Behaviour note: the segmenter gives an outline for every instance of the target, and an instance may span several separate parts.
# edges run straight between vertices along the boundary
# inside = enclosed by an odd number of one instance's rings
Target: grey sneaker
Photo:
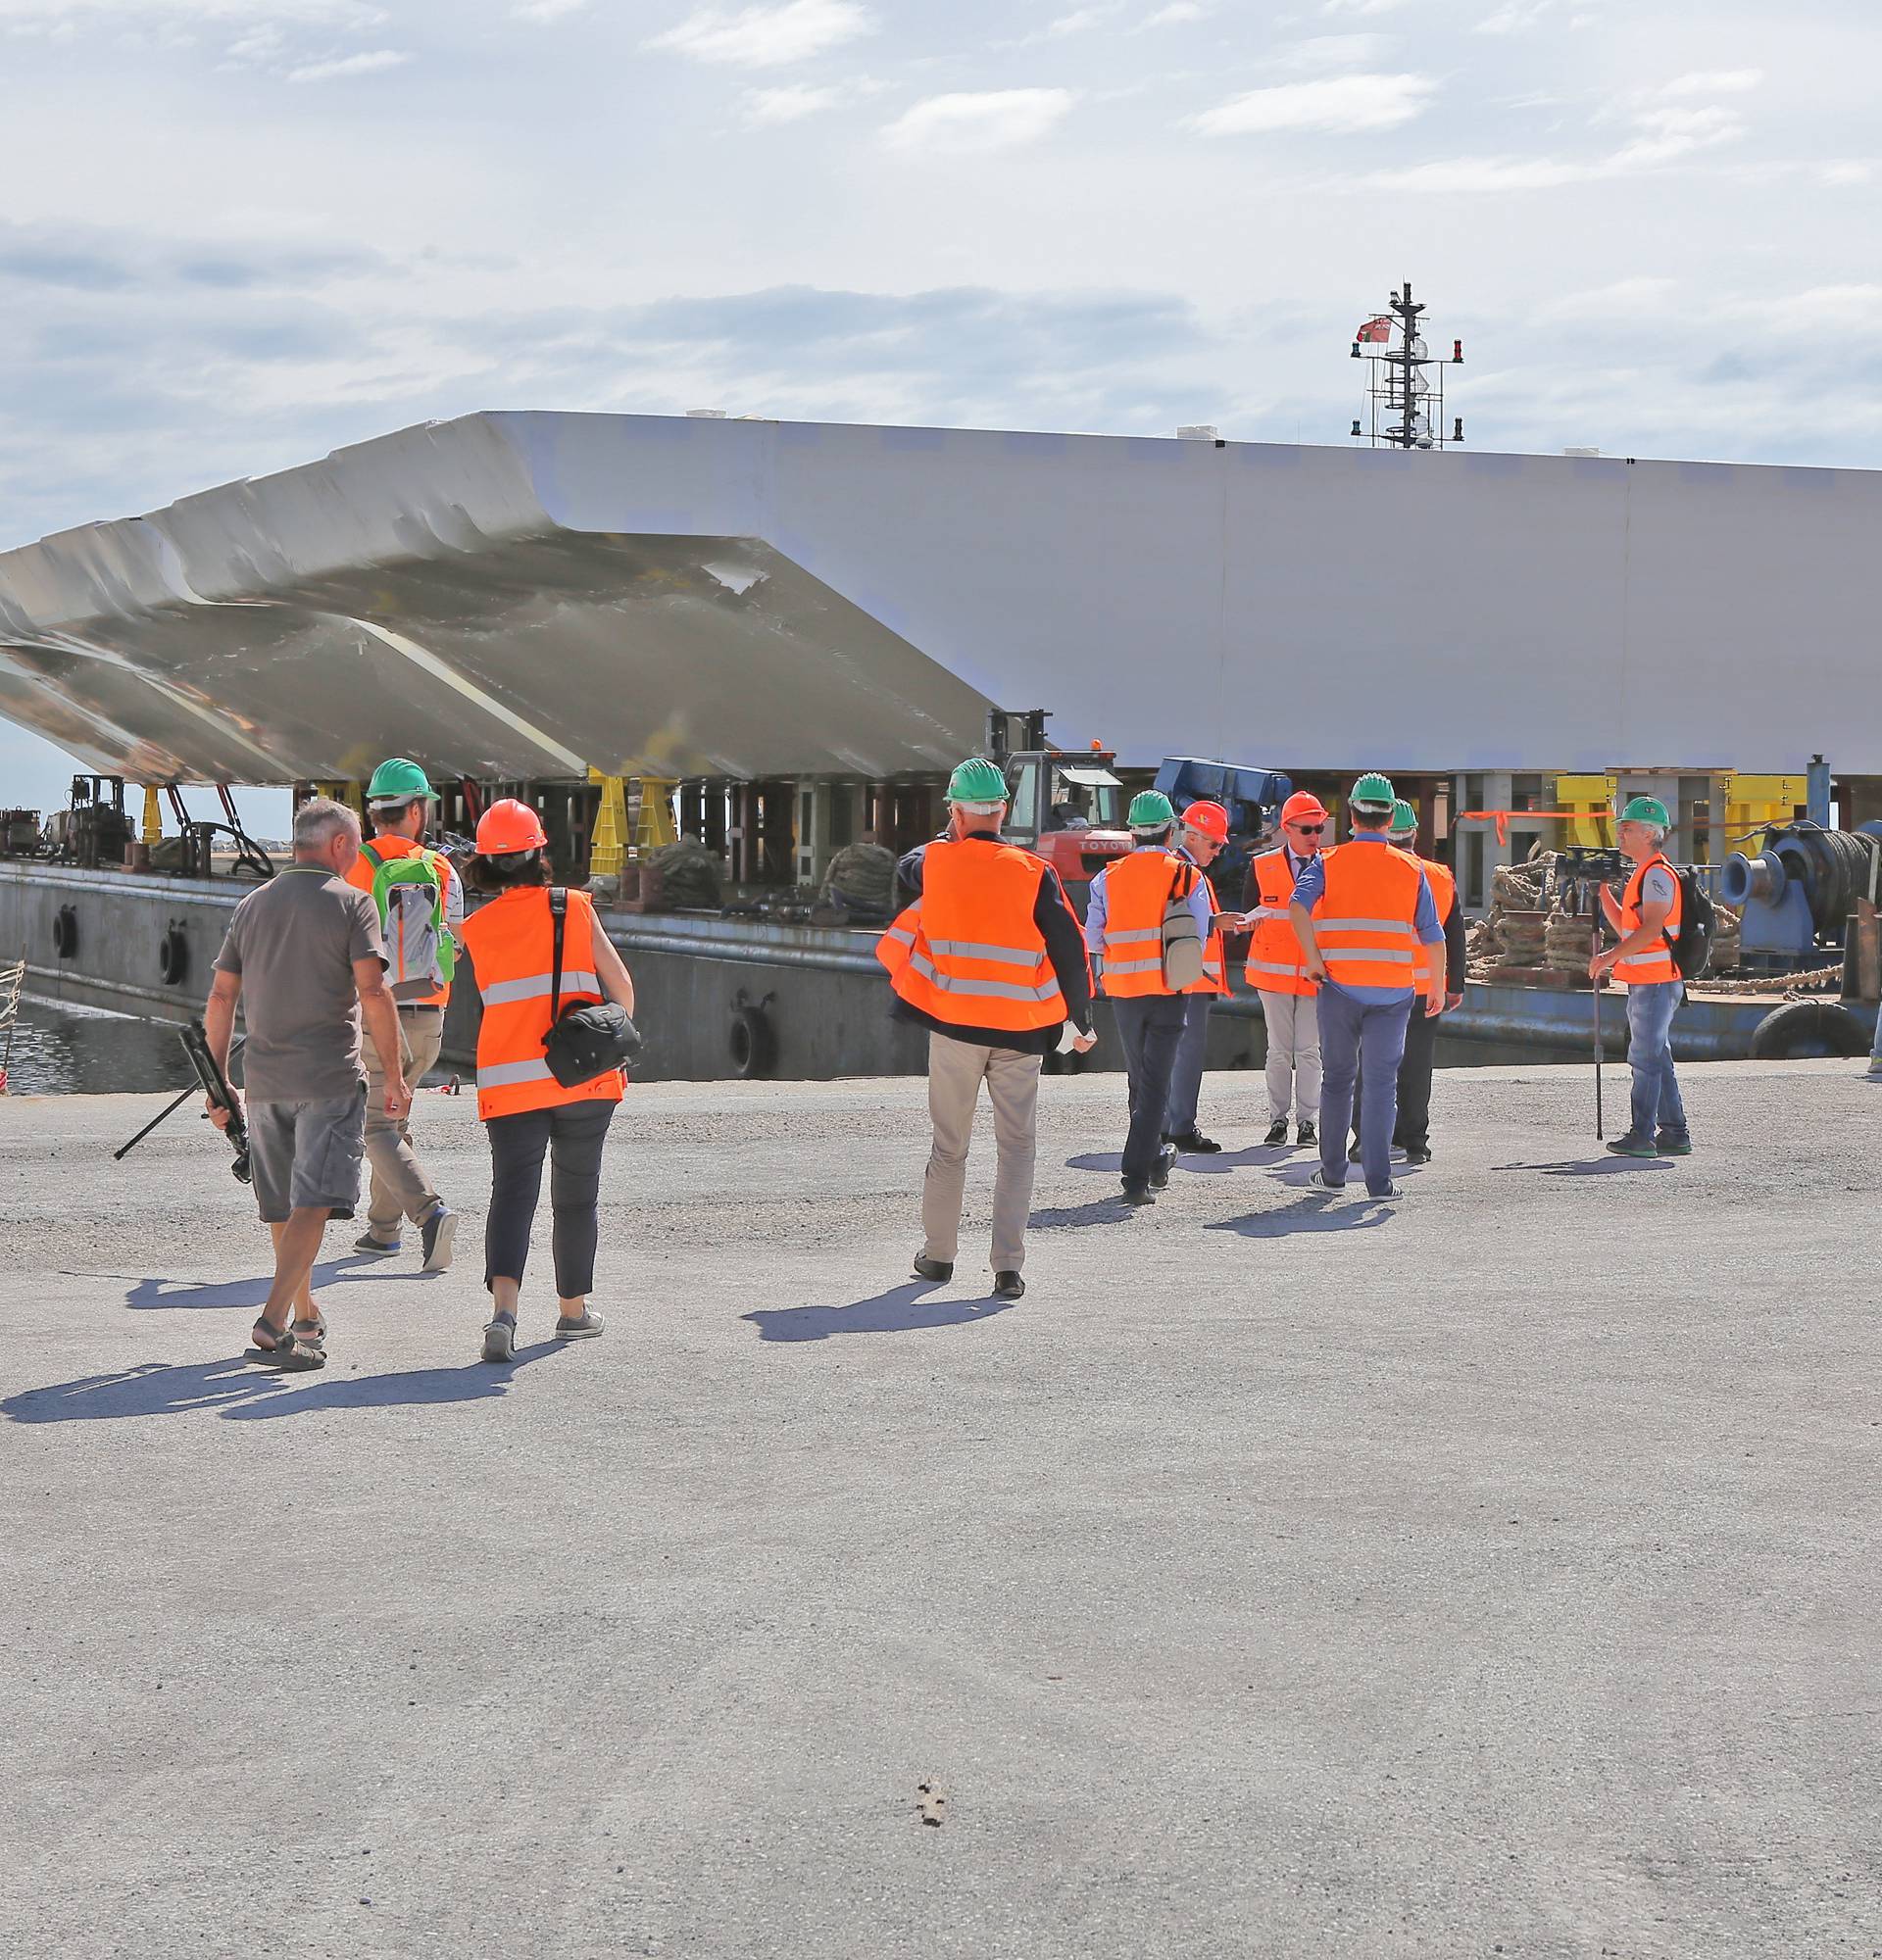
[[[516,1325],[514,1320],[506,1315],[498,1314],[485,1326],[481,1357],[485,1362],[507,1362],[514,1359]]]
[[[429,1272],[443,1272],[451,1263],[458,1215],[441,1202],[421,1224],[422,1270]]]
[[[602,1316],[590,1309],[585,1309],[579,1318],[559,1317],[554,1330],[558,1339],[577,1339],[597,1337],[603,1332],[604,1322]]]
[[[397,1254],[401,1249],[400,1241],[386,1242],[376,1238],[370,1230],[355,1242],[354,1250],[359,1253],[376,1256],[389,1256]]]

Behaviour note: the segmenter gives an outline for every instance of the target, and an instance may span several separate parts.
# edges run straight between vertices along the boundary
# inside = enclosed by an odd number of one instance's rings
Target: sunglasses
[[[1290,824],[1286,827],[1303,835],[1310,836],[1317,836],[1323,834],[1326,827],[1324,823],[1314,824],[1308,824],[1296,822]]]

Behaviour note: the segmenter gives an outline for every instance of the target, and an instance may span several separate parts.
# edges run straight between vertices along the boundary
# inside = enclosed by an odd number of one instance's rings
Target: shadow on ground
[[[565,1349],[567,1343],[550,1341],[520,1349],[508,1367],[473,1361],[463,1366],[355,1377],[322,1373],[290,1375],[240,1358],[177,1365],[154,1363],[20,1393],[0,1402],[0,1415],[20,1424],[105,1420],[209,1411],[238,1421],[343,1409],[478,1401],[502,1398],[517,1368]]]
[[[1493,1165],[1491,1169],[1498,1172],[1524,1171],[1548,1176],[1564,1177],[1607,1176],[1664,1170],[1669,1160],[1660,1158],[1636,1158],[1609,1155],[1598,1158],[1536,1163],[1520,1162]]]
[[[1362,1192],[1350,1200],[1316,1193],[1276,1209],[1249,1213],[1237,1218],[1210,1223],[1204,1229],[1232,1232],[1240,1236],[1257,1239],[1279,1238],[1298,1234],[1339,1232],[1381,1225],[1393,1216],[1391,1200],[1375,1200]]]
[[[934,1288],[929,1282],[912,1280],[876,1296],[843,1305],[818,1305],[756,1310],[740,1317],[756,1326],[763,1340],[781,1343],[818,1341],[839,1335],[903,1332],[979,1323],[1009,1309],[1016,1303],[988,1297],[974,1299],[933,1298]]]
[[[124,1298],[124,1305],[135,1309],[258,1308],[266,1302],[272,1284],[271,1276],[225,1282],[196,1282],[117,1274],[61,1272],[61,1277],[131,1279],[135,1282]],[[337,1283],[365,1280],[433,1281],[443,1275],[415,1269],[388,1270],[389,1261],[368,1254],[351,1253],[316,1264],[311,1281],[316,1290]]]

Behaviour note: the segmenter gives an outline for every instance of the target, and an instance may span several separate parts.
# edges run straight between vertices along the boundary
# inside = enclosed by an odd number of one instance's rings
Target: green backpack
[[[421,999],[449,984],[455,974],[456,945],[445,925],[445,892],[451,872],[444,858],[428,850],[383,858],[371,843],[364,843],[360,852],[372,870],[371,896],[380,920],[389,967],[388,978],[395,1000]]]

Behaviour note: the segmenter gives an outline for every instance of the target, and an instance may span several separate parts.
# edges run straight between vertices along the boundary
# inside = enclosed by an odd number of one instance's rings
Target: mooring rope
[[[7,1094],[14,1030],[17,1022],[19,1002],[25,972],[25,959],[0,967],[0,1027],[5,1029],[4,1049],[0,1051],[0,1095]]]

